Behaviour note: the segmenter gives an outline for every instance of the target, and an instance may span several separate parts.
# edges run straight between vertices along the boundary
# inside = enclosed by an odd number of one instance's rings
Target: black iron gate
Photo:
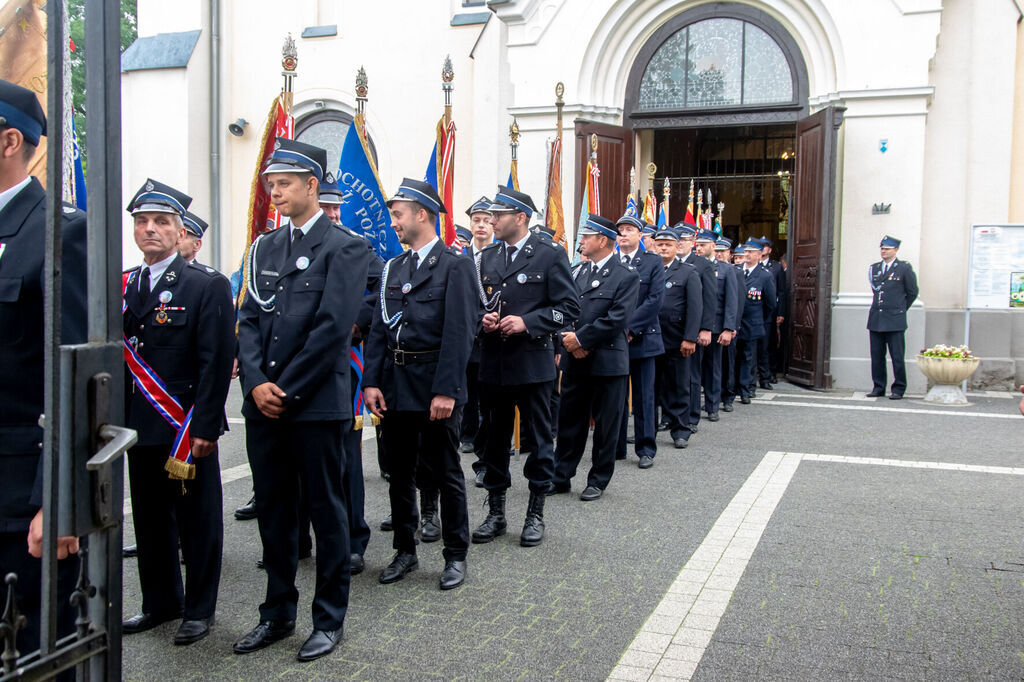
[[[0,681],[48,679],[74,667],[80,680],[118,680],[121,675],[121,561],[123,486],[123,454],[136,440],[136,432],[114,425],[123,419],[123,373],[120,295],[121,230],[120,197],[120,0],[88,0],[85,4],[85,25],[88,187],[88,343],[74,346],[60,346],[63,140],[64,79],[65,7],[61,1],[47,3],[48,130],[45,283],[45,373],[43,540],[40,622],[30,623],[19,613],[14,588],[16,575],[6,575],[5,604],[0,630],[3,648]],[[82,537],[78,585],[71,599],[77,615],[75,633],[57,640],[57,537]],[[37,652],[17,652],[14,644],[18,629],[39,628],[41,645]]]

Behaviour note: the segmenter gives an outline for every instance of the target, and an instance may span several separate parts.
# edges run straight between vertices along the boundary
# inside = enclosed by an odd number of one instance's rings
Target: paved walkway
[[[125,639],[125,680],[340,679],[653,679],[1012,678],[1024,676],[1024,554],[1020,505],[1024,458],[1016,444],[1024,423],[1010,394],[971,394],[972,406],[940,409],[910,398],[899,403],[848,393],[814,393],[784,385],[713,424],[705,422],[687,450],[675,451],[663,433],[654,469],[640,472],[633,457],[620,464],[604,498],[587,504],[577,500],[583,482],[575,481],[573,496],[553,496],[546,507],[547,536],[541,547],[524,549],[516,542],[528,494],[520,477],[509,497],[510,534],[492,543],[471,547],[467,585],[444,594],[435,587],[442,562],[439,543],[420,546],[420,569],[396,585],[380,586],[375,577],[391,558],[390,535],[376,530],[387,509],[387,486],[379,477],[372,440],[363,444],[368,516],[373,528],[365,573],[354,578],[344,643],[333,655],[308,665],[293,658],[310,626],[308,602],[315,573],[311,560],[299,564],[300,610],[296,636],[244,658],[231,654],[231,644],[255,624],[266,577],[252,565],[261,552],[255,522],[235,522],[230,512],[248,499],[251,487],[240,422],[222,442],[226,527],[224,569],[216,625],[210,637],[188,649],[172,646],[173,624]],[[140,601],[133,561],[125,561],[125,613],[135,613]],[[474,526],[484,518],[484,491],[469,487],[470,521]],[[238,415],[238,396],[233,393],[228,417]],[[463,457],[470,482],[470,456]]]

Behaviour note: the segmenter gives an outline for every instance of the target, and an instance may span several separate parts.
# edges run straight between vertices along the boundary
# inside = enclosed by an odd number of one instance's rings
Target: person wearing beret
[[[174,188],[150,178],[127,206],[133,220],[135,241],[143,256],[143,264],[129,271],[124,292],[123,330],[126,341],[126,425],[138,432],[138,441],[127,453],[142,602],[140,613],[122,622],[125,635],[147,631],[167,621],[183,618],[174,637],[175,644],[189,645],[207,636],[213,623],[220,578],[223,542],[222,493],[217,441],[227,428],[224,407],[230,385],[234,353],[234,312],[228,279],[211,268],[186,262],[178,251],[187,231],[183,220],[192,198]],[[179,424],[169,420],[168,393],[185,417]],[[179,557],[180,544],[188,580],[183,587]],[[154,373],[166,389],[164,395],[149,382]]]
[[[910,264],[896,258],[901,241],[887,235],[880,241],[880,252],[882,260],[869,266],[869,281],[873,294],[867,325],[870,341],[871,368],[873,387],[868,396],[877,397],[885,395],[887,379],[886,350],[891,358],[894,376],[889,398],[896,401],[903,397],[907,384],[905,365],[905,331],[907,327],[907,312],[916,299],[919,292],[916,274]]]
[[[312,632],[297,652],[299,661],[310,661],[330,653],[340,641],[348,603],[351,563],[344,471],[343,437],[352,428],[353,412],[349,354],[353,328],[364,300],[360,294],[365,290],[371,255],[363,239],[332,223],[319,206],[319,186],[325,175],[326,150],[280,137],[262,174],[274,206],[289,222],[257,238],[249,249],[246,296],[238,312],[238,350],[248,457],[252,471],[267,587],[257,626],[234,645],[234,652],[246,655],[293,634],[299,594],[295,582],[299,550],[299,490],[308,498],[315,539],[316,589],[312,599]]]
[[[623,263],[614,253],[618,229],[612,221],[595,214],[589,214],[579,228],[581,253],[587,259],[576,267],[574,276],[580,307],[578,318],[569,330],[561,332],[561,340],[566,352],[561,357],[562,387],[553,486],[553,494],[569,492],[587,443],[590,420],[594,421],[592,464],[587,476],[587,484],[579,498],[584,501],[599,500],[611,480],[615,466],[615,454],[627,392],[629,357],[627,332],[640,287],[640,279],[635,270]]]
[[[738,359],[739,367],[739,391],[741,403],[749,404],[756,388],[758,366],[758,344],[766,336],[766,321],[774,310],[776,302],[775,279],[760,263],[762,247],[760,240],[749,239],[744,246],[745,262],[743,266],[743,288],[745,299],[741,321],[739,338],[742,344],[737,353],[742,356]]]
[[[0,367],[0,573],[18,575],[15,591],[19,610],[26,618],[26,627],[17,631],[15,645],[23,656],[40,649],[40,623],[43,531],[43,430],[38,424],[44,401],[44,278],[46,193],[39,181],[29,175],[29,165],[46,130],[46,119],[35,92],[0,79],[0,349],[4,354]],[[62,235],[61,344],[79,344],[87,341],[86,260],[86,219],[84,213],[67,204],[62,210]],[[57,637],[74,633],[75,610],[69,602],[78,575],[78,537],[59,537],[57,543]]]
[[[380,418],[390,478],[389,489],[396,554],[377,579],[383,584],[396,583],[418,567],[415,536],[417,528],[416,485],[419,470],[423,472],[425,483],[439,492],[444,564],[438,583],[441,590],[450,590],[465,583],[469,533],[465,481],[458,451],[461,414],[467,397],[466,370],[475,336],[479,332],[480,312],[473,261],[454,246],[446,246],[435,233],[436,216],[446,208],[432,185],[406,177],[388,203],[395,232],[409,250],[389,261],[385,267],[378,307],[373,317],[365,354],[364,401],[372,413]]]
[[[505,506],[507,489],[512,485],[509,450],[518,407],[524,448],[530,451],[523,469],[531,493],[519,542],[522,547],[538,546],[544,537],[544,505],[555,467],[550,405],[556,370],[554,362],[554,335],[577,318],[579,304],[563,248],[528,230],[529,220],[536,210],[530,195],[500,185],[490,209],[495,237],[502,242],[485,247],[480,256],[477,293],[485,311],[480,336],[480,383],[485,386],[488,429],[484,457],[488,515],[473,533],[474,543],[487,543],[506,532]]]
[[[622,262],[635,270],[640,279],[637,302],[629,321],[628,336],[630,363],[630,380],[632,388],[632,411],[634,419],[634,450],[638,458],[638,468],[645,469],[652,467],[657,452],[655,414],[655,358],[665,352],[658,313],[665,294],[665,271],[660,257],[654,252],[641,249],[640,244],[645,227],[643,221],[632,215],[624,215],[617,221],[619,257]],[[617,459],[626,459],[628,414],[628,407],[624,411],[616,451]]]

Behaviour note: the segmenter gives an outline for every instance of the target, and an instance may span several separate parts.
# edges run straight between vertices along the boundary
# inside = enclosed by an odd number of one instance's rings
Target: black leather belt
[[[434,362],[438,362],[440,355],[440,349],[423,351],[410,351],[399,349],[389,349],[393,356],[395,366],[403,366],[411,364],[416,364]]]

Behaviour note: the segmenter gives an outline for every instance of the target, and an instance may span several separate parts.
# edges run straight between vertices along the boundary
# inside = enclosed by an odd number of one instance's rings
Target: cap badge
[[[146,191],[152,191],[156,188],[155,187],[152,181],[147,181],[146,185],[145,186]]]
[[[519,284],[525,284],[527,280],[527,277],[525,273],[522,273],[518,274],[516,279]]]
[[[301,256],[295,260],[295,264],[298,269],[303,270],[308,269],[310,262],[309,257]]]
[[[275,140],[274,146],[273,147],[274,151],[276,151],[280,149],[281,145],[280,140]]]
[[[160,302],[165,304],[170,302],[173,297],[172,293],[168,290],[163,290],[159,295],[158,299]]]

